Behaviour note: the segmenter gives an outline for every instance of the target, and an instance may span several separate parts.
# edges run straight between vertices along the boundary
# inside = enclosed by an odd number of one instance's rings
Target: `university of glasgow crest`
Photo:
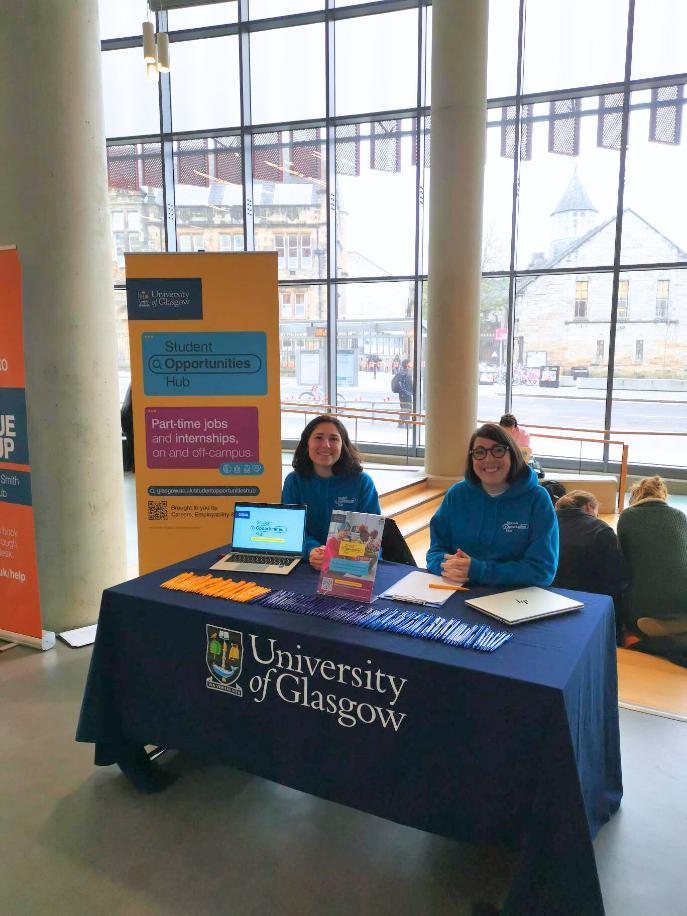
[[[206,629],[207,644],[206,649],[206,664],[211,676],[206,679],[206,686],[210,689],[228,693],[241,697],[243,693],[242,688],[236,684],[242,670],[243,650],[243,636],[241,632],[227,629],[220,626],[207,624]]]

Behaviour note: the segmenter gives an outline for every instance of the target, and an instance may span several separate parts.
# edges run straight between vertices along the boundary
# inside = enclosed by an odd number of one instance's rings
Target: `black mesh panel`
[[[107,151],[108,183],[109,187],[124,190],[136,190],[140,187],[136,149],[133,144],[124,146],[108,147]]]
[[[178,141],[175,155],[177,160],[176,179],[179,184],[188,185],[209,186],[209,168],[208,145],[207,139],[190,139]]]
[[[234,184],[241,185],[243,173],[241,151],[241,142],[239,137],[215,138],[215,164],[216,176],[220,181]]]
[[[401,168],[401,120],[385,120],[372,122],[371,127],[370,167],[375,170],[391,172],[399,172]]]
[[[600,148],[619,150],[621,145],[623,93],[618,93],[599,96],[599,112],[597,128],[597,144]]]
[[[253,135],[253,171],[254,179],[260,181],[282,182],[284,178],[283,165],[283,152],[280,132],[270,132]]]
[[[679,145],[681,140],[683,85],[652,88],[649,139],[650,141],[674,145]]]
[[[336,129],[336,173],[341,175],[360,176],[360,125],[342,125]]]
[[[580,121],[580,99],[562,99],[550,102],[549,140],[548,145],[549,152],[565,155],[574,156],[579,155]]]

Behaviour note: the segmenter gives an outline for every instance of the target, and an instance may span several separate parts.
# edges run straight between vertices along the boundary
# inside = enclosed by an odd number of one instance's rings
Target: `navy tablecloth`
[[[375,632],[312,617],[161,589],[160,583],[183,570],[206,571],[216,558],[216,550],[105,591],[76,739],[96,744],[96,764],[112,764],[143,743],[172,747],[222,761],[283,784],[424,830],[475,843],[502,844],[522,850],[506,913],[603,913],[592,838],[619,806],[622,793],[618,722],[614,616],[609,597],[575,593],[585,604],[583,610],[513,628],[515,638],[493,653],[482,653],[388,633]],[[208,636],[219,631],[229,632],[240,648],[240,674],[231,692],[218,688],[208,666]],[[314,593],[318,576],[303,563],[287,577],[254,576],[255,581],[301,593]],[[380,562],[375,591],[380,593],[408,572],[408,567]],[[439,613],[485,623],[457,592]],[[472,596],[504,589],[473,588]]]

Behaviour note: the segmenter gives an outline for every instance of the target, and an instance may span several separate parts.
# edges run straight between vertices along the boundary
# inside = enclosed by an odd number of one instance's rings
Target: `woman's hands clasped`
[[[469,570],[471,558],[459,548],[455,554],[444,554],[444,561],[441,565],[443,577],[452,581],[465,582],[469,577]]]

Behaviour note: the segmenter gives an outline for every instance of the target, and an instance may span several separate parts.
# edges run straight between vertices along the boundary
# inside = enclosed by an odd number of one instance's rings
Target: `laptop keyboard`
[[[261,565],[265,565],[286,566],[291,564],[294,558],[281,556],[248,554],[232,553],[228,559],[234,562]]]

